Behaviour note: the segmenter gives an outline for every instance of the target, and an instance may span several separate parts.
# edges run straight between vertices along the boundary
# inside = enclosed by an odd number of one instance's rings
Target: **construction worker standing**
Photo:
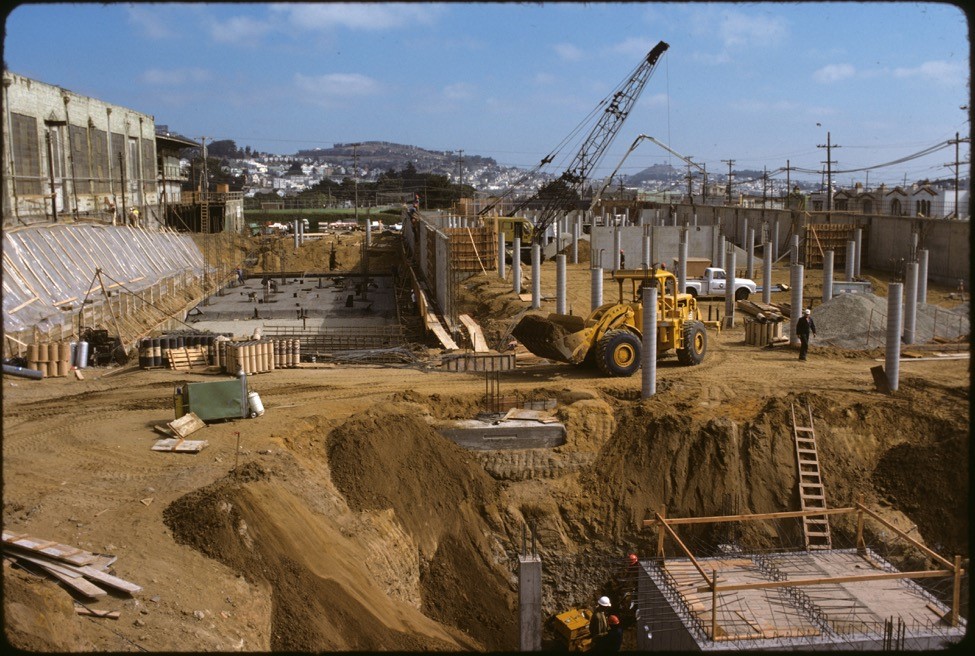
[[[807,308],[803,312],[803,316],[797,321],[796,328],[796,335],[800,341],[799,361],[805,361],[807,358],[807,354],[809,343],[810,331],[814,337],[816,334],[816,328],[811,315],[811,310]]]
[[[623,634],[621,623],[619,618],[615,615],[610,615],[608,618],[609,630],[597,647],[597,651],[604,653],[615,653],[619,652],[622,644]]]
[[[610,599],[606,596],[602,596],[597,601],[597,605],[594,609],[589,624],[589,633],[594,647],[599,645],[609,631],[609,627],[608,618],[611,606]]]

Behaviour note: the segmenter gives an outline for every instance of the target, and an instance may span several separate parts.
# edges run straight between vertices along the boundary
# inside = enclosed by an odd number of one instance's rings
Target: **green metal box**
[[[234,378],[234,379],[210,382],[184,383],[177,387],[174,402],[176,419],[192,411],[204,422],[221,419],[244,418],[249,416],[246,377]]]

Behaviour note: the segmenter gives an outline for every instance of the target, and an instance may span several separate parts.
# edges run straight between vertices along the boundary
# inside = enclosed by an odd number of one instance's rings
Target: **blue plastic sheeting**
[[[58,308],[70,305],[76,310],[92,286],[96,269],[101,269],[106,289],[136,291],[147,289],[161,279],[184,272],[201,276],[203,268],[203,255],[190,236],[168,231],[150,231],[143,228],[84,224],[57,224],[5,230],[3,236],[3,275],[2,286],[3,328],[5,332],[15,332],[36,327],[43,331],[64,323],[76,314]],[[90,296],[98,302],[103,298],[96,280]]]

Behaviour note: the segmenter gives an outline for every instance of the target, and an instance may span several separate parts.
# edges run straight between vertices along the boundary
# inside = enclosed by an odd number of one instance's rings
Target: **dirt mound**
[[[382,650],[454,650],[476,645],[424,616],[408,604],[390,598],[373,581],[363,562],[358,545],[326,518],[311,511],[305,502],[288,491],[279,479],[280,475],[253,462],[241,467],[238,477],[231,476],[179,498],[164,511],[164,520],[178,542],[189,544],[248,578],[272,587],[271,649],[275,651]]]
[[[362,270],[363,245],[366,233],[360,232],[330,234],[322,238],[308,239],[296,249],[293,236],[268,236],[252,239],[251,254],[256,263],[248,268],[248,273],[272,273],[280,271],[343,272]],[[388,274],[396,257],[396,249],[400,237],[388,234],[372,234],[372,245],[368,251],[369,272]]]
[[[29,652],[76,652],[95,651],[95,646],[85,638],[82,624],[85,620],[76,614],[70,597],[44,577],[32,575],[12,566],[7,560],[3,562],[3,612],[4,636],[8,644],[17,649]]]
[[[331,432],[327,447],[332,479],[353,509],[361,511],[391,510],[418,546],[421,563],[421,583],[424,613],[459,627],[490,649],[513,649],[517,643],[517,627],[510,620],[516,606],[514,591],[497,566],[501,545],[485,536],[503,529],[501,525],[490,525],[485,517],[498,516],[498,486],[478,465],[473,456],[439,434],[406,406],[392,405],[357,416]]]

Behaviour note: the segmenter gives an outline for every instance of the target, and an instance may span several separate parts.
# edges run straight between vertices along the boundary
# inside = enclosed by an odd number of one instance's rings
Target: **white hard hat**
[[[611,605],[610,599],[606,596],[601,596],[597,601],[597,603],[601,606],[606,607],[610,607]]]
[[[811,310],[807,308],[807,309],[804,310],[804,315],[809,315],[811,314]]]

